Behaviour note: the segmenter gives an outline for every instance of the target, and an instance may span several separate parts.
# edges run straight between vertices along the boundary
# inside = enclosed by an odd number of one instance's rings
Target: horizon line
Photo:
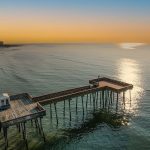
[[[136,43],[145,44],[150,44],[150,42],[133,42],[129,41],[119,42],[88,42],[90,41],[86,42],[6,42],[5,44],[5,41],[0,41],[4,43],[4,45],[25,45],[40,44],[117,44],[128,43],[126,44],[131,43],[138,44]]]

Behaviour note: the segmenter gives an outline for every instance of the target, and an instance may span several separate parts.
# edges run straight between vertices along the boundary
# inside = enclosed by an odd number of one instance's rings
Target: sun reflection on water
[[[126,98],[127,96],[126,103],[126,109],[131,109],[129,110],[135,114],[139,113],[137,112],[139,105],[139,100],[143,92],[143,89],[141,85],[142,85],[141,82],[141,70],[139,65],[137,61],[132,59],[122,58],[124,59],[120,59],[117,63],[118,67],[118,78],[123,81],[129,83],[133,84],[134,87],[132,91],[131,92],[132,99],[131,104],[132,104],[130,107],[129,103],[130,105],[130,97],[129,99],[130,95],[129,92],[126,92]]]

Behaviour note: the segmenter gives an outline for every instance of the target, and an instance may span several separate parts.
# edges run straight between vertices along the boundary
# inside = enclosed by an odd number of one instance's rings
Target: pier
[[[89,80],[89,85],[75,88],[59,92],[49,94],[35,97],[31,97],[29,94],[25,93],[17,95],[10,96],[10,108],[0,111],[0,131],[3,132],[5,143],[5,149],[9,148],[8,147],[8,140],[7,136],[8,132],[8,128],[11,126],[16,125],[18,131],[22,133],[23,138],[25,141],[28,149],[26,134],[26,122],[29,121],[34,122],[45,142],[45,137],[42,125],[42,118],[46,115],[46,111],[42,106],[46,105],[50,105],[50,113],[51,111],[51,105],[54,104],[56,117],[56,123],[58,124],[57,106],[56,106],[58,102],[64,102],[64,116],[65,114],[65,101],[68,101],[69,105],[69,112],[70,122],[71,120],[71,112],[70,101],[74,98],[76,99],[76,103],[74,107],[75,108],[77,113],[78,104],[79,96],[81,101],[83,112],[83,116],[85,111],[83,98],[86,96],[86,106],[87,108],[88,100],[93,102],[93,110],[94,112],[98,104],[98,99],[100,100],[99,102],[102,108],[105,109],[115,101],[116,103],[115,102],[116,107],[115,108],[117,113],[119,100],[119,95],[122,95],[122,102],[125,106],[126,93],[128,90],[130,94],[130,100],[131,98],[131,92],[130,92],[133,88],[133,85],[131,84],[104,77],[101,78],[93,79],[94,80]]]
[[[42,122],[42,117],[46,115],[46,111],[43,108],[39,103],[34,103],[33,104],[32,99],[29,94],[25,93],[22,94],[10,96],[10,106],[8,109],[2,110],[0,112],[0,131],[3,130],[3,132],[5,143],[5,149],[7,149],[8,145],[8,140],[7,136],[9,127],[12,126],[16,125],[17,129],[19,133],[22,133],[22,136],[26,143],[26,146],[29,146],[27,145],[26,132],[26,125],[27,121],[31,120],[32,122],[34,121],[36,125],[37,126],[38,126],[42,136],[44,136],[43,137],[45,141],[45,138],[43,130],[41,120]]]

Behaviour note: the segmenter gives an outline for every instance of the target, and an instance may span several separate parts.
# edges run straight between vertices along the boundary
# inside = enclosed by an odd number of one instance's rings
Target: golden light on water
[[[131,106],[129,105],[130,103],[130,96],[129,92],[126,92],[126,98],[127,96],[126,103],[126,108],[129,109],[135,113],[135,111],[138,106],[138,100],[143,92],[143,90],[141,84],[141,70],[139,65],[137,61],[132,59],[123,58],[123,59],[118,60],[117,64],[118,66],[118,78],[123,81],[128,83],[133,84],[134,87],[132,91],[131,92]]]
[[[130,50],[135,49],[140,46],[145,45],[145,43],[120,43],[119,46],[124,49],[129,49]]]

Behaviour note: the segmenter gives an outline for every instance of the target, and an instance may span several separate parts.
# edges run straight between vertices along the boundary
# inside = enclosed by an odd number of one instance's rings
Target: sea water
[[[15,94],[27,92],[33,96],[41,95],[81,86],[88,85],[88,80],[90,79],[97,78],[98,75],[103,76],[107,76],[133,84],[134,88],[131,93],[132,97],[131,105],[126,105],[127,115],[123,116],[128,120],[116,128],[103,119],[102,118],[91,120],[95,117],[90,114],[91,109],[89,103],[88,110],[83,119],[81,102],[78,103],[78,115],[75,114],[75,101],[71,101],[72,121],[69,121],[69,115],[68,104],[66,100],[66,119],[63,118],[63,101],[57,104],[59,122],[57,126],[56,122],[56,118],[53,105],[52,107],[53,117],[54,118],[50,119],[50,112],[49,105],[43,107],[47,110],[47,114],[43,119],[43,126],[47,141],[45,144],[41,137],[37,133],[35,128],[31,126],[30,122],[27,123],[27,137],[30,150],[31,149],[51,150],[49,149],[68,150],[82,149],[87,150],[97,150],[101,149],[108,150],[129,150],[131,149],[142,150],[150,149],[150,58],[150,45],[144,45],[133,48],[125,48],[118,44],[40,44],[36,45],[23,45],[18,47],[0,48],[0,93],[6,92],[10,94]],[[21,150],[25,148],[21,135],[16,131],[16,127],[10,127],[8,134],[9,144],[9,149]],[[4,140],[1,132],[0,137],[0,150],[4,148]],[[126,95],[128,104],[129,96],[128,92]]]

